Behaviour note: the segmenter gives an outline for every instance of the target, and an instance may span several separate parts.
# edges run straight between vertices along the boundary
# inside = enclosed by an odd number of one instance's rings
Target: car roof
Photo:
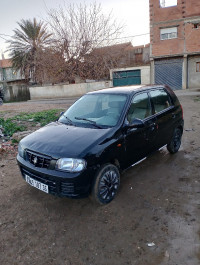
[[[135,93],[139,91],[145,90],[149,90],[164,87],[166,86],[156,85],[132,85],[130,86],[124,86],[108,88],[103,89],[94,91],[93,91],[86,94],[97,94],[101,93],[116,94],[131,94],[135,92]]]

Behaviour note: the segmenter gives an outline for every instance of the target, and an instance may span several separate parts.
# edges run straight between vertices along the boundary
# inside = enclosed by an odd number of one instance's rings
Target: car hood
[[[54,122],[44,127],[25,137],[21,142],[22,146],[27,149],[43,154],[45,154],[57,159],[63,157],[69,157],[74,158],[79,157],[83,157],[90,151],[92,147],[101,143],[109,134],[112,128],[105,129],[77,127],[57,122]]]

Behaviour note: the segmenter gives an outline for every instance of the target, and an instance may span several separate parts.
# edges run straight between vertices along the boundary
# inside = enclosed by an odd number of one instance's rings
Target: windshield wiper
[[[67,120],[70,125],[74,125],[72,121],[70,120],[72,119],[70,119],[66,116],[63,114],[63,115]]]
[[[79,117],[75,117],[76,120],[81,120],[89,122],[95,126],[96,127],[102,129],[102,127],[98,125],[97,124],[95,121],[85,118]]]

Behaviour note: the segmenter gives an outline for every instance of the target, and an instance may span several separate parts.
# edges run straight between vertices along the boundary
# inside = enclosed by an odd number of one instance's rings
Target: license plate
[[[34,179],[27,175],[25,175],[25,179],[27,183],[36,188],[44,192],[48,193],[48,185],[42,183]]]

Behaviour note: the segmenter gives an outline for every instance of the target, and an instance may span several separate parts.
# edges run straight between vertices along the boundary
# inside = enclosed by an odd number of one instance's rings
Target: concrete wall
[[[194,56],[188,57],[188,88],[199,88],[200,84],[200,72],[196,72],[196,63],[199,62],[200,62],[200,55],[198,56]]]
[[[140,69],[141,71],[141,84],[143,85],[147,85],[151,83],[150,80],[150,66],[141,66],[139,67],[122,68],[112,69],[110,71],[110,77],[112,84],[113,87],[113,72],[121,71],[138,70]]]
[[[4,100],[5,102],[12,101],[10,102],[26,101],[30,99],[30,95],[29,88],[27,86],[23,85],[14,85],[10,86],[6,86],[6,88],[4,88]]]
[[[97,82],[85,83],[66,85],[56,85],[52,86],[36,87],[31,87],[29,88],[30,92],[30,97],[32,100],[39,99],[45,99],[60,98],[78,96],[85,94],[85,93],[105,88],[108,88],[112,86],[111,82],[109,81],[104,81],[102,82]]]

